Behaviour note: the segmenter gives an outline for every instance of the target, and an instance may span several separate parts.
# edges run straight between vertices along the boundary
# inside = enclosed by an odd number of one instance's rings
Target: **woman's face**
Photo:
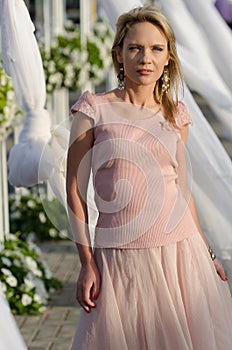
[[[119,63],[123,63],[125,76],[126,76],[126,87],[130,87],[142,85],[145,86],[151,85],[154,89],[156,82],[162,74],[164,69],[164,66],[168,64],[169,54],[168,56],[167,40],[163,32],[156,26],[148,22],[135,23],[128,31],[124,39],[122,49],[119,51],[117,56]]]

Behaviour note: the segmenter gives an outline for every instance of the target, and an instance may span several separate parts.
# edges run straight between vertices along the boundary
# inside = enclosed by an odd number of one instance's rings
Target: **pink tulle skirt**
[[[200,350],[232,350],[232,302],[230,293],[227,283],[220,280],[212,261],[200,235],[197,234],[177,243],[155,248],[135,250],[125,249],[99,249],[95,251],[96,260],[100,270],[102,281],[100,294],[97,300],[97,306],[88,314],[82,310],[78,323],[73,345],[73,350]]]

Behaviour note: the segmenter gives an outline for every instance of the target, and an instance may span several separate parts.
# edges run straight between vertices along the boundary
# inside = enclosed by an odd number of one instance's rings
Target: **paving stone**
[[[43,315],[39,316],[16,316],[15,318],[24,339],[29,350],[67,350],[71,349],[72,340],[75,332],[77,321],[79,315],[80,309],[76,301],[75,296],[76,281],[79,267],[77,251],[72,241],[62,242],[45,242],[40,245],[44,261],[46,261],[54,276],[55,276],[61,280],[63,284],[63,288],[51,295],[51,300],[49,301],[47,309]]]

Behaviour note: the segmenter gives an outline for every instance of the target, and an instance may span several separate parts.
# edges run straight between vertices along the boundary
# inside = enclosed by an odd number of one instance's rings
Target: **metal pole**
[[[53,12],[52,10],[53,15],[53,19],[52,24],[53,22],[53,28],[52,32],[53,36],[56,36],[63,33],[64,30],[65,18],[66,11],[65,6],[65,1],[63,0],[53,0],[52,5]]]
[[[50,9],[51,1],[49,0],[43,0],[43,10],[44,28],[44,34],[45,50],[48,54],[50,52],[51,40],[51,7]]]
[[[80,0],[80,24],[81,42],[82,46],[85,47],[87,42],[87,37],[90,31],[90,0]]]
[[[7,166],[7,155],[6,144],[6,140],[4,139],[1,143],[1,150],[2,156],[1,154],[2,164],[2,194],[3,210],[3,214],[4,234],[5,235],[9,234],[9,211],[8,192],[8,185]]]
[[[1,165],[0,172],[0,201],[1,205],[0,210],[0,252],[2,249],[2,242],[4,242],[4,216],[3,199],[3,177],[2,175],[3,171],[3,167],[2,150],[2,141],[0,141],[0,161]]]
[[[86,48],[88,34],[90,33],[91,27],[91,8],[90,4],[91,0],[80,0],[80,27],[81,45],[83,50],[87,49]],[[93,91],[93,84],[89,80],[85,82],[82,87],[82,91],[83,93],[86,89],[87,90]]]

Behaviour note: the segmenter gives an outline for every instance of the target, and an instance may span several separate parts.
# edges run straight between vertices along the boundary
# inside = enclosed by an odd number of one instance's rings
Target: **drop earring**
[[[162,80],[162,91],[163,93],[167,93],[170,87],[170,80],[168,68],[165,67],[163,73],[161,80]]]
[[[120,67],[120,70],[117,76],[118,82],[118,89],[120,90],[124,90],[125,86],[124,79],[125,81],[124,68],[122,64]]]

